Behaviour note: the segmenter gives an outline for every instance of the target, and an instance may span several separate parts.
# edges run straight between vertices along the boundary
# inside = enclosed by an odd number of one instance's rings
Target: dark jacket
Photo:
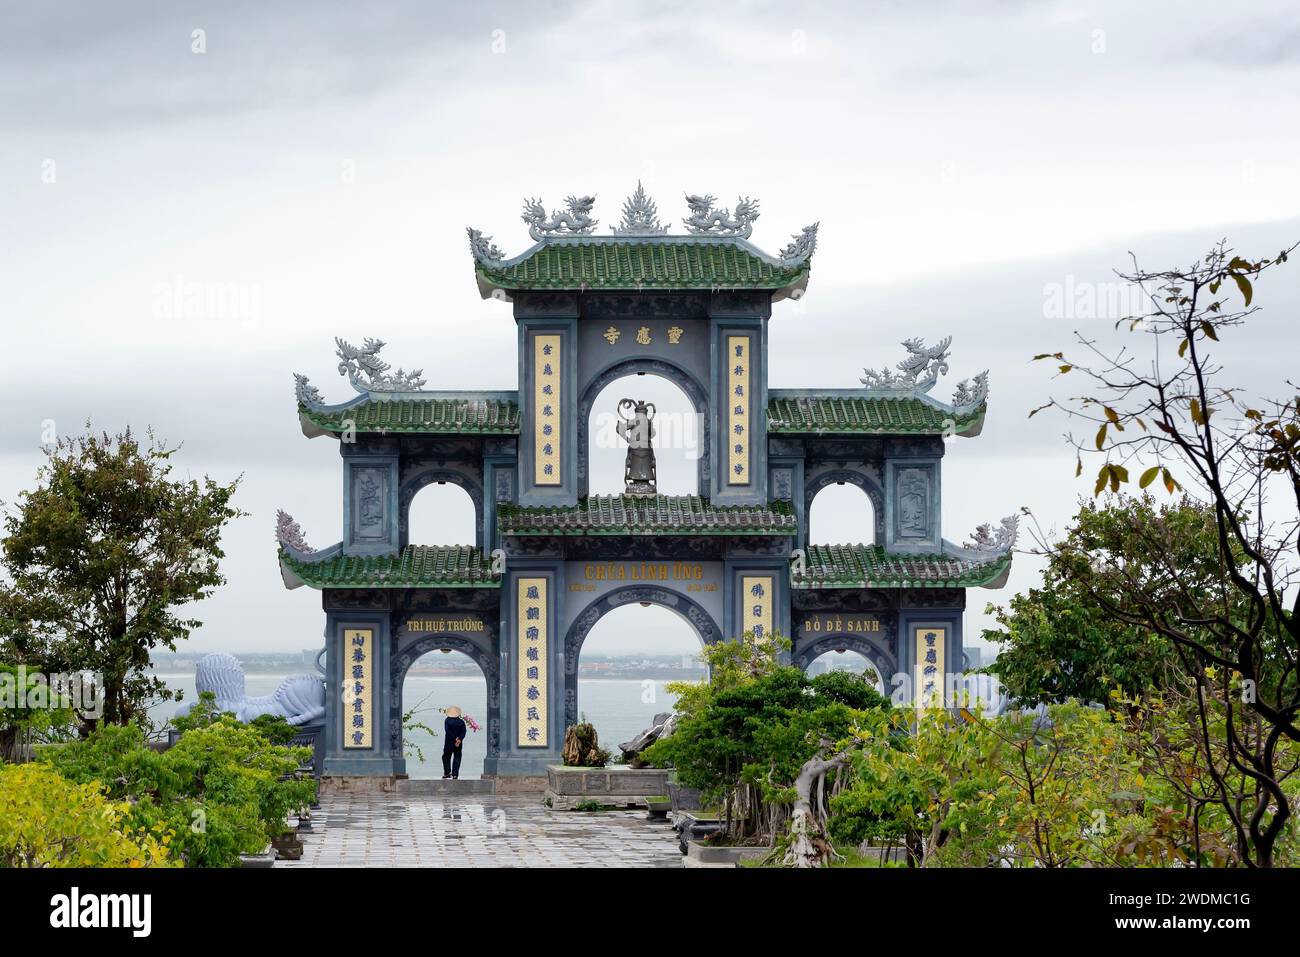
[[[459,717],[447,717],[445,721],[445,747],[449,748],[454,747],[458,738],[462,744],[468,733],[468,728],[465,722]]]

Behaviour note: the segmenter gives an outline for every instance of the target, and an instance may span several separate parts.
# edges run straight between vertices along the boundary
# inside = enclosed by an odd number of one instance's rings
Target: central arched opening
[[[649,403],[653,408],[651,443],[655,457],[657,493],[665,495],[699,495],[708,493],[702,484],[707,445],[706,394],[692,379],[665,363],[631,363],[612,369],[591,383],[580,404],[579,466],[581,487],[587,495],[624,494],[628,443],[618,426],[633,413],[619,404],[625,399]]]
[[[414,779],[443,778],[442,757],[445,741],[444,726],[447,708],[459,706],[470,729],[462,746],[460,779],[482,778],[488,750],[488,685],[480,664],[467,654],[446,647],[423,653],[412,662],[403,679],[401,691],[401,725],[402,747],[408,776]]]
[[[875,544],[877,540],[877,514],[872,499],[864,488],[849,481],[842,480],[829,482],[813,494],[809,511],[809,543],[818,545],[841,544]]]
[[[676,696],[667,690],[668,682],[708,680],[708,672],[700,656],[704,643],[695,627],[672,610],[647,602],[633,602],[613,609],[601,617],[583,641],[577,664],[576,688],[578,720],[587,720],[595,726],[601,746],[609,750],[616,760],[620,755],[619,746],[650,726],[656,714],[674,711]]]
[[[403,493],[406,498],[404,537],[407,544],[423,546],[479,545],[479,524],[478,507],[471,492],[451,478],[432,478],[421,485],[413,485]]]

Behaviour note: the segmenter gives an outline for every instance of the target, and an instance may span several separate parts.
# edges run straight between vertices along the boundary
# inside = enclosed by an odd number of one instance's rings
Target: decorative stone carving
[[[667,225],[660,225],[656,203],[647,196],[639,180],[635,192],[624,202],[621,223],[612,230],[615,235],[636,236],[651,236],[667,234]]]
[[[817,244],[819,222],[803,228],[800,234],[792,234],[792,242],[785,247],[779,255],[782,264],[788,266],[795,266],[803,264],[813,255]]]
[[[294,372],[295,388],[295,395],[299,403],[311,407],[318,407],[326,404],[323,395],[310,382],[307,376]]]
[[[974,376],[973,385],[965,379],[958,383],[952,401],[955,411],[961,414],[966,414],[974,411],[986,401],[988,394],[988,369]]]
[[[930,491],[928,474],[925,470],[917,468],[900,469],[897,486],[898,496],[898,538],[927,538],[929,534]]]
[[[252,697],[246,696],[244,671],[238,659],[228,654],[211,653],[197,661],[195,683],[197,693],[211,692],[215,695],[217,712],[234,714],[239,721],[247,723],[262,715],[272,715],[285,718],[290,725],[303,725],[321,720],[325,714],[326,702],[325,682],[317,675],[297,674],[285,678],[271,695]],[[194,702],[183,706],[176,712],[177,718],[189,714],[198,702]]]
[[[729,209],[714,207],[716,197],[709,195],[686,194],[686,201],[691,214],[682,222],[686,229],[693,234],[706,234],[737,237],[747,239],[751,236],[754,221],[759,217],[759,202],[746,197],[738,198],[734,218]]]
[[[357,520],[360,530],[368,537],[373,537],[375,526],[382,526],[384,517],[383,486],[383,474],[380,469],[366,468],[357,470],[356,484],[357,494]]]
[[[313,551],[305,539],[303,531],[298,523],[285,510],[277,510],[276,533],[276,539],[279,544],[299,553],[309,553]]]
[[[575,197],[571,195],[566,198],[567,213],[557,210],[548,216],[540,198],[525,200],[522,216],[523,221],[528,224],[530,237],[539,242],[547,236],[584,235],[592,233],[599,221],[590,216],[595,200],[594,196]]]
[[[386,343],[382,340],[366,338],[360,348],[354,346],[336,336],[337,354],[340,360],[338,370],[340,375],[346,375],[354,389],[360,393],[420,391],[425,383],[421,368],[407,372],[400,368],[394,373],[388,373],[392,366],[377,356]]]
[[[495,502],[508,502],[513,501],[513,475],[509,469],[498,468],[495,473]]]
[[[482,231],[467,226],[467,231],[472,255],[477,262],[483,265],[492,267],[499,266],[505,258],[504,253],[491,241],[492,237],[483,235]]]
[[[911,338],[901,343],[908,352],[908,357],[896,364],[897,372],[884,368],[878,370],[864,369],[864,375],[859,381],[870,390],[917,394],[929,392],[937,382],[940,375],[948,373],[948,359],[951,340],[950,335],[932,347],[927,347],[921,338]]]
[[[1003,518],[996,530],[992,528],[991,523],[980,524],[968,541],[964,543],[964,547],[983,552],[1006,554],[1010,552],[1014,546],[1018,536],[1019,516],[1014,514]]]
[[[772,469],[772,499],[782,501],[793,501],[793,473],[791,469],[786,468]]]

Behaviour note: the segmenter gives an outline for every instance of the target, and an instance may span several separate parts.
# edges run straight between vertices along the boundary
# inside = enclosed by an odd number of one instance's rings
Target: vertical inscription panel
[[[373,662],[374,628],[345,628],[343,634],[343,662],[341,671],[343,714],[343,745],[345,749],[369,749],[373,747],[374,677]]]
[[[897,482],[897,522],[896,537],[900,539],[917,539],[924,540],[930,538],[930,471],[922,468],[905,468],[899,470]]]
[[[915,629],[916,660],[916,701],[918,710],[945,707],[945,648],[947,629],[943,627],[922,626]]]
[[[548,635],[547,631],[548,609],[548,579],[541,577],[521,577],[516,580],[516,615],[518,743],[520,747],[546,747],[548,743]]]
[[[386,467],[360,466],[353,468],[352,475],[355,500],[354,511],[353,537],[355,541],[385,541],[388,536],[386,517],[386,507],[389,495],[389,471]]]
[[[559,486],[562,482],[561,464],[562,418],[561,387],[562,369],[561,336],[557,334],[538,334],[533,337],[533,400],[534,420],[533,425],[534,467],[533,484],[539,486]]]
[[[730,335],[726,337],[727,347],[727,383],[728,411],[726,440],[728,451],[728,485],[747,485],[751,482],[750,471],[751,422],[750,418],[752,378],[751,371],[752,348],[750,336]]]
[[[773,627],[773,599],[774,581],[771,576],[741,576],[742,631],[752,634],[756,640],[771,636]]]

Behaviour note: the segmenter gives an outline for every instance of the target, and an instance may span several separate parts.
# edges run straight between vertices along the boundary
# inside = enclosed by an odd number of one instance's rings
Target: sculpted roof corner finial
[[[940,375],[948,373],[949,367],[947,360],[952,337],[948,336],[933,347],[927,347],[921,338],[911,338],[901,343],[910,355],[895,365],[898,372],[883,368],[879,370],[864,369],[864,375],[859,381],[869,389],[912,394],[928,393],[937,382]]]
[[[324,405],[325,401],[323,396],[310,382],[307,376],[294,372],[295,388],[295,394],[299,403],[310,407]]]
[[[809,260],[816,249],[819,221],[803,228],[800,234],[792,234],[792,242],[785,247],[779,255],[782,265],[793,266],[801,265]]]
[[[716,196],[708,195],[686,194],[686,201],[691,214],[682,222],[686,229],[693,234],[708,234],[748,239],[752,233],[753,223],[759,216],[758,201],[745,197],[738,197],[734,218],[729,209],[715,207]]]
[[[956,411],[963,414],[973,412],[987,401],[989,390],[989,385],[988,381],[989,371],[985,370],[974,377],[972,386],[967,380],[963,380],[957,384],[952,403]]]
[[[634,236],[648,236],[665,235],[667,231],[667,224],[661,225],[658,218],[657,204],[648,197],[639,179],[636,190],[623,204],[621,224],[613,228],[612,232],[617,235]]]
[[[529,235],[538,242],[548,236],[569,235],[586,235],[592,233],[599,221],[590,216],[595,200],[594,196],[576,197],[571,195],[566,198],[567,213],[557,210],[548,215],[540,198],[525,200],[521,217],[529,227]]]
[[[989,522],[978,526],[968,541],[964,543],[964,547],[979,551],[1003,555],[1011,553],[1018,536],[1019,516],[1014,514],[1003,518],[995,531]]]
[[[467,227],[467,232],[470,244],[471,252],[475,260],[482,265],[493,266],[499,265],[506,257],[499,248],[491,241],[492,237],[483,235],[482,231],[471,227]]]
[[[282,546],[304,553],[311,553],[312,549],[305,540],[304,534],[299,524],[285,510],[277,510],[276,529],[276,540]]]
[[[395,373],[388,373],[391,365],[377,356],[386,343],[382,340],[365,338],[361,348],[355,347],[336,336],[336,353],[341,361],[338,366],[339,375],[346,375],[352,385],[359,393],[420,391],[426,381],[422,376],[422,368],[407,372],[399,367]]]

